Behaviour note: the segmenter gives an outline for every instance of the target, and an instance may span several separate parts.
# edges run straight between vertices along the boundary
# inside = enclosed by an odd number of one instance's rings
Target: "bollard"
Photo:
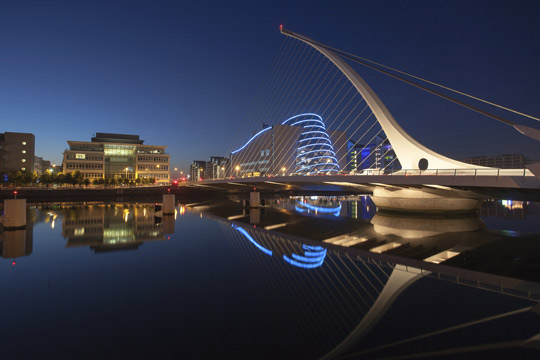
[[[250,192],[250,201],[249,203],[251,207],[259,207],[260,205],[260,194],[261,193],[253,191],[255,192]]]
[[[175,195],[173,194],[164,194],[163,197],[163,214],[174,214],[175,208]]]
[[[3,224],[4,228],[8,229],[13,228],[21,228],[26,226],[26,199],[4,199],[4,211]]]

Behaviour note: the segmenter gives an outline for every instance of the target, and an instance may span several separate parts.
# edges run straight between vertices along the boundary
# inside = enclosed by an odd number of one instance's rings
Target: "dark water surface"
[[[539,203],[487,201],[478,216],[420,217],[377,213],[368,196],[349,199],[325,198],[303,198],[276,200],[263,209],[243,209],[240,202],[194,204],[190,207],[177,206],[175,216],[155,217],[153,204],[95,204],[80,206],[65,204],[29,207],[27,229],[1,233],[0,282],[3,286],[0,337],[2,359],[52,358],[170,358],[200,359],[431,358],[540,358],[540,207]]]

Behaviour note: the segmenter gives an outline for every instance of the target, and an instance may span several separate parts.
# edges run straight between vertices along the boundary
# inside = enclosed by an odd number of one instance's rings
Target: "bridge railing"
[[[390,173],[385,173],[383,169],[377,170],[366,170],[355,175],[400,176],[454,176],[452,177],[461,176],[471,176],[475,177],[484,176],[494,176],[498,177],[503,176],[534,176],[528,169],[501,169],[495,168],[493,169],[430,169],[426,170],[410,169],[404,169]]]
[[[338,176],[417,176],[440,177],[458,177],[462,176],[477,177],[487,176],[496,177],[510,176],[515,177],[534,177],[534,174],[527,169],[500,169],[495,168],[491,169],[430,169],[426,170],[410,169],[402,169],[398,171],[390,172],[380,169],[367,169],[355,173],[339,174],[332,174]],[[262,174],[257,176],[234,176],[226,178],[214,179],[212,180],[231,180],[238,179],[261,178],[268,178],[294,176],[302,176],[300,175],[266,175]],[[311,177],[315,177],[319,176],[323,177],[328,175],[321,174],[319,175],[308,175]]]

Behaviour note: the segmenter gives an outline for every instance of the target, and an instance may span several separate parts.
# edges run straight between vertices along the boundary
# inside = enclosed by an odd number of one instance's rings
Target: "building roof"
[[[95,137],[92,137],[91,141],[101,143],[115,143],[138,144],[143,144],[145,140],[140,140],[138,135],[121,134],[107,133],[101,133],[97,132]]]

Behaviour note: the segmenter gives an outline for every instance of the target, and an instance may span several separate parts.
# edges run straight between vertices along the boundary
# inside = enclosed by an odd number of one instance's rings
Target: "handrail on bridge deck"
[[[501,176],[520,176],[524,177],[529,176],[535,177],[527,168],[519,169],[505,169],[495,168],[489,169],[481,168],[479,169],[430,169],[426,170],[412,169],[402,169],[398,171],[386,173],[384,169],[367,169],[355,174],[347,174],[354,176],[369,176],[373,175],[380,176],[443,176],[474,176],[475,178],[478,176],[495,176],[498,178]]]

